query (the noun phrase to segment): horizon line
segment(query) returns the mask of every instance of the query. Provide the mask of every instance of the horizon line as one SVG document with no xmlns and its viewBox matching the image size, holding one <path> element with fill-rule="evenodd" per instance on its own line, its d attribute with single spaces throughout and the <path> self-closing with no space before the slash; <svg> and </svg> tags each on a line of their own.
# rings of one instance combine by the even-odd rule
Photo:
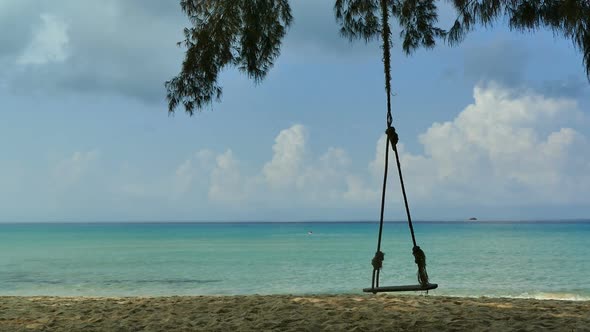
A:
<svg viewBox="0 0 590 332">
<path fill-rule="evenodd" d="M 237 224 L 241 223 L 246 224 L 281 224 L 314 223 L 354 224 L 365 223 L 379 223 L 379 220 L 311 220 L 285 220 L 281 221 L 261 220 L 129 220 L 125 221 L 121 220 L 105 221 L 32 221 L 0 221 L 0 224 Z M 590 218 L 566 218 L 562 219 L 548 218 L 546 219 L 479 219 L 475 220 L 463 219 L 433 219 L 413 220 L 412 223 L 468 223 L 472 224 L 485 223 L 555 223 L 590 222 Z M 408 220 L 385 220 L 384 223 L 408 223 Z"/>
</svg>

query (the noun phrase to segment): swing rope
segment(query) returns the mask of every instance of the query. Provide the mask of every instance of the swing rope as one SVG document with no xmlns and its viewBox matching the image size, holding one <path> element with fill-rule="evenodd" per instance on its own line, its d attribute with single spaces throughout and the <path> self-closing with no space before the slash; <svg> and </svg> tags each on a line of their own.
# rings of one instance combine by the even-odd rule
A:
<svg viewBox="0 0 590 332">
<path fill-rule="evenodd" d="M 387 119 L 385 159 L 384 176 L 382 191 L 380 215 L 380 222 L 377 249 L 374 257 L 371 262 L 373 267 L 372 288 L 379 287 L 379 283 L 380 271 L 382 267 L 384 258 L 384 254 L 381 250 L 382 234 L 384 219 L 384 213 L 388 170 L 389 152 L 390 143 L 395 155 L 398 172 L 409 226 L 413 244 L 413 253 L 418 269 L 417 275 L 418 281 L 422 287 L 426 287 L 429 283 L 428 276 L 426 269 L 426 258 L 424 253 L 418 245 L 416 241 L 408 202 L 403 178 L 397 145 L 399 138 L 397 133 L 392 125 L 393 121 L 391 110 L 391 63 L 390 58 L 391 32 L 388 21 L 390 16 L 387 8 L 388 0 L 381 0 L 382 21 L 383 57 L 385 80 L 385 85 L 387 97 Z"/>
</svg>

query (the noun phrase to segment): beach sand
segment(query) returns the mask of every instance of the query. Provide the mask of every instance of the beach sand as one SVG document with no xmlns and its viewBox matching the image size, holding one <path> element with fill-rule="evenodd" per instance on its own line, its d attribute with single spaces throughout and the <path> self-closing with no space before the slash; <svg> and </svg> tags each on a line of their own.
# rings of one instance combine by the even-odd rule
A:
<svg viewBox="0 0 590 332">
<path fill-rule="evenodd" d="M 370 295 L 264 296 L 204 296 L 105 298 L 73 297 L 0 297 L 0 331 L 267 331 L 508 331 L 540 331 L 547 330 L 570 331 L 590 331 L 590 302 L 522 299 L 471 298 L 431 296 L 397 296 L 385 294 L 376 296 Z"/>
</svg>

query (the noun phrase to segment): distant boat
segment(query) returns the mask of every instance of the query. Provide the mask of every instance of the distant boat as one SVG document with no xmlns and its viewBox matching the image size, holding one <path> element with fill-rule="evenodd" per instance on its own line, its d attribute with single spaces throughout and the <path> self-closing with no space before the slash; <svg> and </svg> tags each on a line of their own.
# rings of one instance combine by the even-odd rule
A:
<svg viewBox="0 0 590 332">
<path fill-rule="evenodd" d="M 472 217 L 467 220 L 471 221 L 477 221 L 478 219 L 474 217 Z"/>
<path fill-rule="evenodd" d="M 308 231 L 308 235 L 312 235 L 314 233 L 312 231 Z"/>
</svg>

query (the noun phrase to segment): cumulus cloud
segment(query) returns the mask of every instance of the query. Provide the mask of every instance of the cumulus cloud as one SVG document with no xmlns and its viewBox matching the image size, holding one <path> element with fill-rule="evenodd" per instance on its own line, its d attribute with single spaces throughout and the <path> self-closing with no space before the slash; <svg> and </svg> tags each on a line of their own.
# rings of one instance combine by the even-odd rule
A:
<svg viewBox="0 0 590 332">
<path fill-rule="evenodd" d="M 150 175 L 141 174 L 141 168 L 136 166 L 135 167 L 126 163 L 123 166 L 117 181 L 118 183 L 113 190 L 123 195 L 137 199 L 147 198 L 170 202 L 187 203 L 187 198 L 192 199 L 207 199 L 207 194 L 197 188 L 208 188 L 211 182 L 210 179 L 211 173 L 215 166 L 217 156 L 214 152 L 207 149 L 203 149 L 189 156 L 170 172 L 165 172 L 164 174 Z"/>
<path fill-rule="evenodd" d="M 303 166 L 304 162 L 306 144 L 305 137 L 305 128 L 299 124 L 291 127 L 280 132 L 275 141 L 273 148 L 274 153 L 271 161 L 266 164 L 263 169 L 264 177 L 271 187 L 275 187 L 286 186 L 294 183 L 298 174 Z"/>
<path fill-rule="evenodd" d="M 205 149 L 196 153 L 193 157 L 186 160 L 178 166 L 174 174 L 172 182 L 172 197 L 178 197 L 186 194 L 196 185 L 208 184 L 203 180 L 207 178 L 206 172 L 212 168 L 215 156 L 212 151 Z"/>
<path fill-rule="evenodd" d="M 496 207 L 554 204 L 560 205 L 589 203 L 590 172 L 590 146 L 587 137 L 566 124 L 574 122 L 579 115 L 577 103 L 573 99 L 548 97 L 529 90 L 514 90 L 495 83 L 477 85 L 473 91 L 473 102 L 448 121 L 434 123 L 417 138 L 423 151 L 410 153 L 401 142 L 398 149 L 411 205 L 423 208 L 434 207 L 463 208 L 467 206 Z M 378 206 L 382 182 L 384 159 L 385 135 L 381 136 L 375 146 L 375 157 L 358 170 L 345 148 L 331 147 L 319 154 L 312 153 L 311 133 L 304 125 L 296 124 L 278 133 L 267 162 L 248 173 L 231 149 L 221 153 L 205 150 L 179 164 L 171 178 L 179 198 L 190 199 L 196 195 L 216 206 L 231 207 L 236 211 L 250 207 L 259 208 L 262 214 L 272 208 L 310 209 L 371 208 Z M 388 215 L 403 216 L 403 206 L 393 153 L 391 152 L 388 192 Z"/>
<path fill-rule="evenodd" d="M 309 152 L 308 131 L 302 124 L 296 124 L 278 133 L 269 160 L 253 173 L 244 172 L 241 162 L 231 149 L 219 154 L 208 150 L 199 151 L 196 155 L 180 163 L 170 180 L 173 184 L 174 190 L 158 190 L 158 192 L 176 192 L 175 197 L 180 201 L 188 195 L 199 195 L 199 191 L 206 190 L 206 199 L 210 202 L 220 205 L 226 204 L 230 206 L 260 205 L 287 206 L 293 204 L 301 204 L 302 208 L 306 206 L 321 207 L 333 206 L 343 199 L 353 202 L 364 201 L 373 193 L 365 188 L 365 182 L 359 178 L 355 178 L 351 172 L 351 159 L 344 149 L 330 146 L 322 155 L 314 156 Z M 170 184 L 162 186 L 170 189 Z"/>
<path fill-rule="evenodd" d="M 345 178 L 346 184 L 346 191 L 342 194 L 342 198 L 347 202 L 360 203 L 376 202 L 379 197 L 379 189 L 377 185 L 369 186 L 362 176 L 348 174 Z"/>
<path fill-rule="evenodd" d="M 227 150 L 227 151 L 217 156 L 214 168 L 211 172 L 211 181 L 208 192 L 208 196 L 211 201 L 220 202 L 226 202 L 232 204 L 249 203 L 244 201 L 247 200 L 249 195 L 255 196 L 256 192 L 247 192 L 245 187 L 246 185 L 245 181 L 242 177 L 238 161 L 234 158 L 232 150 Z"/>
<path fill-rule="evenodd" d="M 326 207 L 335 207 L 344 200 L 355 203 L 365 201 L 373 192 L 366 189 L 364 181 L 354 176 L 351 169 L 352 162 L 350 156 L 344 149 L 337 147 L 330 147 L 322 154 L 315 156 L 309 152 L 308 131 L 302 124 L 297 124 L 280 132 L 274 142 L 272 160 L 265 164 L 260 174 L 252 177 L 264 179 L 255 186 L 250 186 L 258 190 L 257 197 L 265 197 L 273 201 L 297 203 L 303 206 Z"/>
<path fill-rule="evenodd" d="M 581 156 L 590 152 L 587 140 L 582 134 L 569 127 L 555 127 L 554 123 L 560 123 L 567 119 L 575 119 L 578 115 L 576 102 L 570 99 L 548 98 L 531 91 L 515 92 L 495 84 L 477 86 L 474 90 L 474 103 L 468 106 L 453 120 L 442 123 L 435 123 L 418 139 L 425 149 L 423 154 L 402 153 L 402 162 L 409 177 L 408 183 L 417 189 L 418 200 L 426 200 L 434 198 L 456 204 L 489 204 L 493 205 L 520 204 L 564 203 L 577 201 L 586 194 L 578 183 L 588 180 L 587 174 L 590 169 L 590 158 Z M 586 188 L 590 188 L 590 183 L 586 182 Z"/>
<path fill-rule="evenodd" d="M 351 162 L 347 152 L 340 148 L 330 147 L 325 153 L 315 160 L 310 160 L 304 169 L 303 169 L 296 176 L 296 180 L 295 187 L 303 199 L 307 201 L 317 203 L 322 202 L 331 205 L 341 200 L 343 193 L 346 189 L 346 182 L 344 180 L 350 171 L 349 167 Z"/>
<path fill-rule="evenodd" d="M 52 183 L 41 192 L 33 190 L 39 198 L 58 196 L 57 200 L 77 201 L 86 204 L 92 200 L 112 200 L 105 203 L 129 210 L 128 202 L 143 212 L 142 206 L 164 214 L 182 211 L 187 218 L 201 219 L 215 211 L 217 219 L 246 217 L 267 219 L 276 217 L 277 211 L 288 212 L 284 218 L 346 218 L 351 212 L 378 208 L 383 173 L 385 138 L 384 134 L 376 143 L 374 157 L 363 161 L 355 160 L 344 147 L 331 147 L 314 154 L 313 130 L 299 123 L 278 132 L 273 145 L 269 144 L 267 161 L 252 166 L 253 160 L 244 160 L 229 147 L 221 151 L 202 149 L 182 160 L 168 170 L 153 170 L 152 174 L 143 174 L 141 166 L 120 166 L 121 170 L 98 171 L 105 156 L 94 150 L 76 152 L 50 167 Z M 531 90 L 515 90 L 493 83 L 477 85 L 473 91 L 473 102 L 447 121 L 434 123 L 418 137 L 421 149 L 409 152 L 401 142 L 398 147 L 411 206 L 419 209 L 421 216 L 432 217 L 442 208 L 455 211 L 455 218 L 469 207 L 501 209 L 507 207 L 554 205 L 564 207 L 590 204 L 590 143 L 583 133 L 574 128 L 579 115 L 578 105 L 574 99 L 550 97 Z M 387 218 L 403 218 L 403 208 L 393 156 L 391 152 Z M 18 182 L 22 188 L 30 174 L 21 174 Z M 7 186 L 12 181 L 1 181 Z M 317 215 L 312 211 L 325 211 Z"/>
</svg>

